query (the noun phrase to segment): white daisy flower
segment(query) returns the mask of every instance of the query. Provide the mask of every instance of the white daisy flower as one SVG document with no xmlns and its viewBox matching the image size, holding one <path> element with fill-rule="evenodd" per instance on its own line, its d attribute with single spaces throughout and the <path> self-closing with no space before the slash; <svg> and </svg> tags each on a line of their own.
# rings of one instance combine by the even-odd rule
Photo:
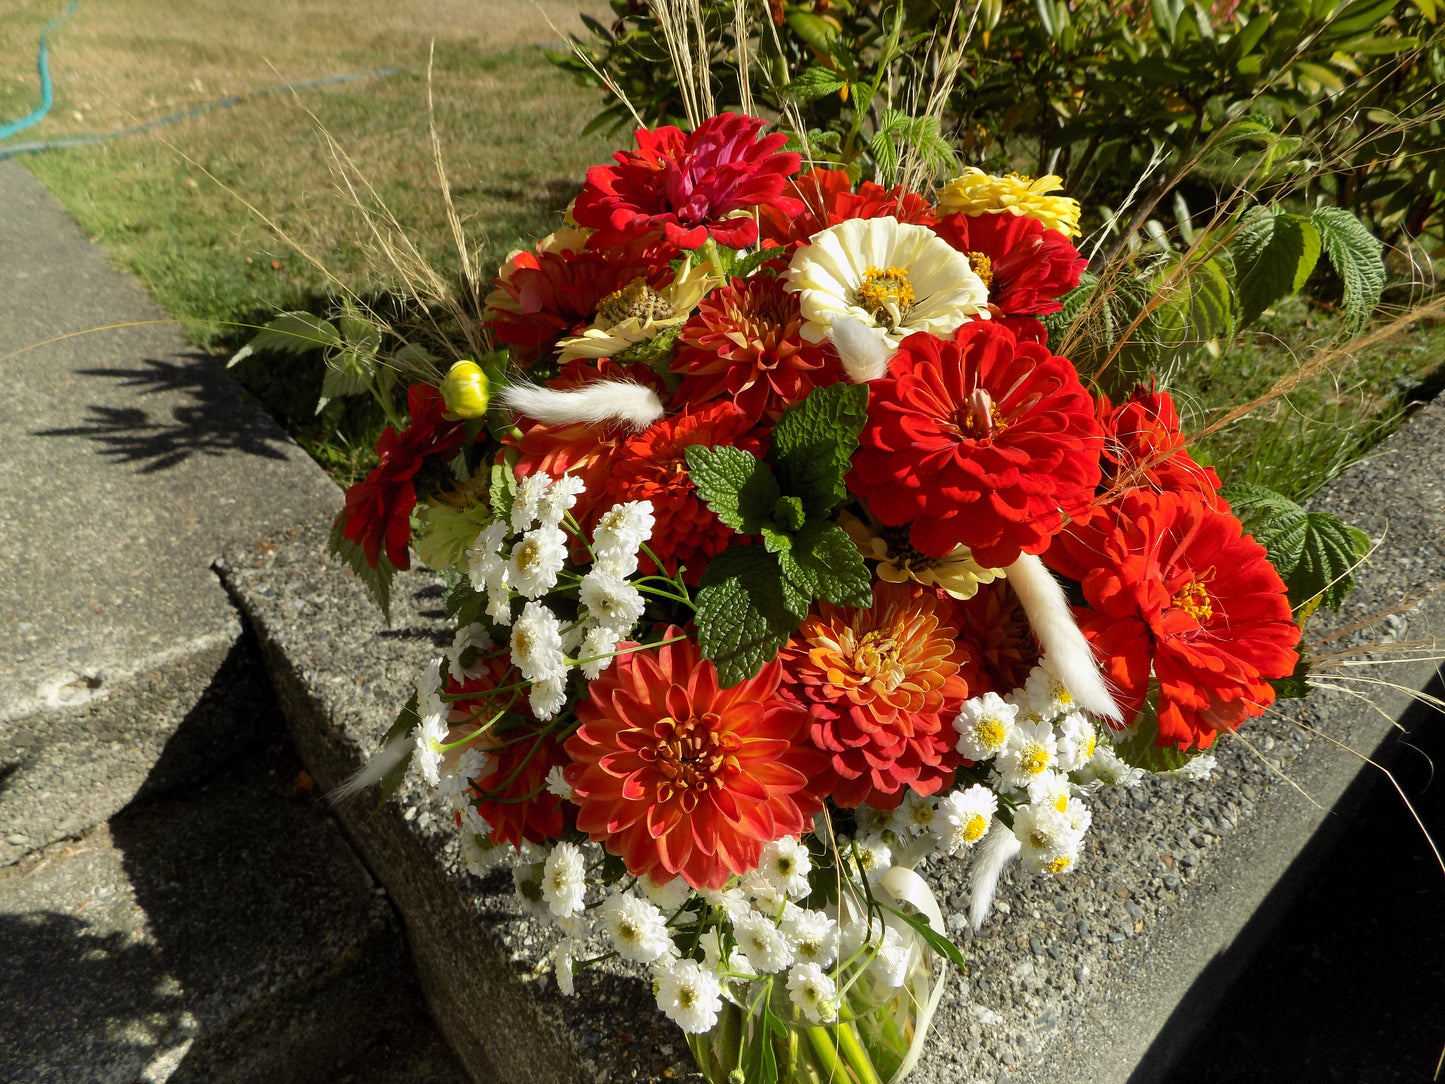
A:
<svg viewBox="0 0 1445 1084">
<path fill-rule="evenodd" d="M 1179 768 L 1159 774 L 1167 777 L 1187 779 L 1196 781 L 1208 778 L 1217 768 L 1217 759 L 1211 754 L 1200 754 L 1193 757 Z"/>
<path fill-rule="evenodd" d="M 854 812 L 858 834 L 862 836 L 880 835 L 885 832 L 891 830 L 893 821 L 893 811 L 883 810 L 865 805 L 859 805 Z"/>
<path fill-rule="evenodd" d="M 493 560 L 501 561 L 500 551 L 508 534 L 508 524 L 500 520 L 496 520 L 487 525 L 468 549 L 467 553 L 469 574 L 474 586 L 479 586 L 487 580 L 492 565 L 488 562 Z"/>
<path fill-rule="evenodd" d="M 639 547 L 650 538 L 655 522 L 652 503 L 644 500 L 621 503 L 614 506 L 599 517 L 593 534 L 593 549 L 596 565 L 624 578 L 636 571 Z"/>
<path fill-rule="evenodd" d="M 744 893 L 751 898 L 756 909 L 770 916 L 777 917 L 788 904 L 787 896 L 778 885 L 756 869 L 745 874 L 738 885 Z"/>
<path fill-rule="evenodd" d="M 990 692 L 964 702 L 960 713 L 953 724 L 959 738 L 957 749 L 964 757 L 976 762 L 986 761 L 998 755 L 1004 749 L 1013 730 L 1018 713 L 1018 707 L 1009 703 L 995 693 Z"/>
<path fill-rule="evenodd" d="M 1080 770 L 1091 759 L 1098 745 L 1098 732 L 1093 723 L 1081 712 L 1071 712 L 1056 724 L 1059 770 L 1066 773 Z"/>
<path fill-rule="evenodd" d="M 1076 711 L 1078 707 L 1072 695 L 1063 684 L 1045 665 L 1041 664 L 1032 669 L 1026 681 L 1025 690 L 1029 710 L 1043 719 L 1052 720 L 1062 713 Z"/>
<path fill-rule="evenodd" d="M 701 943 L 706 968 L 720 976 L 756 978 L 758 973 L 746 956 L 736 945 L 725 955 L 721 928 L 713 927 L 703 937 Z"/>
<path fill-rule="evenodd" d="M 1027 790 L 1031 804 L 1051 806 L 1061 813 L 1067 813 L 1072 795 L 1072 788 L 1067 776 L 1060 771 L 1050 769 L 1041 773 L 1029 782 Z"/>
<path fill-rule="evenodd" d="M 573 801 L 573 790 L 570 784 L 564 779 L 564 768 L 560 765 L 554 765 L 549 771 L 546 777 L 546 788 L 548 792 L 566 801 Z"/>
<path fill-rule="evenodd" d="M 550 677 L 566 677 L 566 660 L 562 650 L 560 624 L 556 616 L 538 601 L 528 601 L 512 630 L 509 642 L 513 664 L 517 666 L 525 679 L 536 682 Z"/>
<path fill-rule="evenodd" d="M 506 862 L 512 849 L 506 845 L 492 841 L 488 835 L 463 830 L 461 837 L 461 854 L 467 869 L 475 876 L 484 877 Z"/>
<path fill-rule="evenodd" d="M 583 660 L 581 667 L 583 673 L 589 681 L 594 680 L 613 663 L 619 638 L 618 631 L 604 625 L 597 625 L 587 630 L 580 648 L 578 657 Z"/>
<path fill-rule="evenodd" d="M 907 839 L 927 832 L 933 828 L 938 803 L 934 798 L 918 794 L 909 788 L 892 816 L 892 829 L 902 839 Z"/>
<path fill-rule="evenodd" d="M 675 877 L 665 883 L 659 884 L 645 875 L 639 878 L 636 886 L 646 897 L 666 914 L 673 914 L 686 903 L 693 890 L 682 877 Z"/>
<path fill-rule="evenodd" d="M 564 841 L 557 844 L 545 862 L 541 884 L 541 894 L 553 915 L 563 917 L 579 913 L 583 908 L 586 889 L 585 863 L 578 845 Z"/>
<path fill-rule="evenodd" d="M 443 721 L 441 715 L 433 713 L 423 717 L 412 732 L 416 747 L 415 762 L 425 781 L 429 786 L 438 787 L 441 781 L 439 771 L 445 752 L 443 747 L 449 736 L 449 729 Z"/>
<path fill-rule="evenodd" d="M 459 678 L 475 677 L 480 671 L 475 664 L 470 668 L 463 666 L 462 659 L 465 652 L 469 649 L 478 654 L 492 649 L 494 645 L 485 627 L 481 624 L 473 623 L 457 630 L 452 645 L 447 651 L 448 673 Z"/>
<path fill-rule="evenodd" d="M 994 760 L 994 766 L 1004 786 L 1015 789 L 1024 789 L 1042 773 L 1057 766 L 1057 747 L 1052 727 L 1046 722 L 1017 722 L 1010 732 L 1004 748 Z"/>
<path fill-rule="evenodd" d="M 579 599 L 587 609 L 588 618 L 597 624 L 605 626 L 622 634 L 628 631 L 642 615 L 645 603 L 641 593 L 626 580 L 602 569 L 594 568 L 584 576 L 579 589 Z"/>
<path fill-rule="evenodd" d="M 856 859 L 853 847 L 845 844 L 843 850 L 850 865 L 870 882 L 877 880 L 890 868 L 892 860 L 891 849 L 882 836 L 867 836 L 856 843 Z"/>
<path fill-rule="evenodd" d="M 794 899 L 801 898 L 809 893 L 808 875 L 811 871 L 811 860 L 806 846 L 794 837 L 790 836 L 767 843 L 762 849 L 758 872 L 787 896 Z"/>
<path fill-rule="evenodd" d="M 800 247 L 791 259 L 786 289 L 798 293 L 804 321 L 800 335 L 810 343 L 826 340 L 834 319 L 845 315 L 864 323 L 894 349 L 908 335 L 921 330 L 944 337 L 969 319 L 988 319 L 988 290 L 965 254 L 957 251 L 924 226 L 902 223 L 890 217 L 849 220 L 814 234 L 809 243 Z"/>
<path fill-rule="evenodd" d="M 885 926 L 882 937 L 877 945 L 877 951 L 868 966 L 868 973 L 880 981 L 893 988 L 901 988 L 907 977 L 911 954 L 900 933 L 891 926 Z"/>
<path fill-rule="evenodd" d="M 543 527 L 558 527 L 567 512 L 575 506 L 578 496 L 586 489 L 583 481 L 578 477 L 564 474 L 550 485 L 537 500 L 537 517 Z"/>
<path fill-rule="evenodd" d="M 984 837 L 997 810 L 997 797 L 991 789 L 981 784 L 974 784 L 966 789 L 953 791 L 940 802 L 935 827 L 942 848 L 948 855 L 973 846 Z"/>
<path fill-rule="evenodd" d="M 817 963 L 800 963 L 791 970 L 788 977 L 788 991 L 793 1004 L 813 1023 L 828 1023 L 836 1019 L 838 1009 L 836 985 Z"/>
<path fill-rule="evenodd" d="M 664 916 L 656 906 L 630 893 L 613 893 L 602 906 L 602 923 L 616 951 L 625 959 L 639 963 L 650 964 L 664 956 L 676 953 Z"/>
<path fill-rule="evenodd" d="M 1093 754 L 1081 770 L 1081 775 L 1085 783 L 1092 786 L 1136 786 L 1142 783 L 1146 774 L 1143 770 L 1129 764 L 1120 758 L 1111 746 L 1100 742 L 1096 747 Z"/>
<path fill-rule="evenodd" d="M 654 966 L 658 1008 L 688 1034 L 701 1034 L 711 1030 L 716 1023 L 721 1006 L 721 987 L 717 975 L 691 959 L 681 960 L 665 957 Z"/>
<path fill-rule="evenodd" d="M 573 970 L 575 952 L 578 947 L 570 938 L 559 943 L 553 951 L 555 975 L 559 991 L 564 996 L 573 996 L 575 992 Z"/>
<path fill-rule="evenodd" d="M 781 927 L 793 950 L 795 958 L 802 963 L 812 963 L 822 967 L 830 966 L 836 960 L 839 945 L 840 933 L 837 923 L 824 912 L 801 908 L 797 908 L 785 917 Z"/>
<path fill-rule="evenodd" d="M 518 481 L 512 505 L 510 518 L 512 529 L 517 532 L 529 531 L 538 519 L 539 506 L 546 489 L 551 485 L 552 479 L 544 472 L 538 471 Z"/>
<path fill-rule="evenodd" d="M 565 534 L 558 528 L 544 526 L 526 533 L 513 547 L 507 569 L 509 585 L 527 598 L 536 599 L 554 588 L 567 556 L 567 542 Z"/>
<path fill-rule="evenodd" d="M 550 674 L 533 681 L 528 690 L 528 700 L 530 708 L 540 721 L 546 721 L 555 716 L 564 706 L 566 698 L 566 675 Z"/>
<path fill-rule="evenodd" d="M 491 757 L 475 748 L 466 748 L 459 756 L 448 773 L 443 776 L 440 793 L 458 808 L 462 805 L 469 805 L 467 793 L 473 780 L 489 772 L 491 763 Z"/>
<path fill-rule="evenodd" d="M 1067 871 L 1075 864 L 1081 845 L 1083 832 L 1076 828 L 1076 820 L 1050 804 L 1031 803 L 1015 810 L 1013 833 L 1021 846 L 1020 854 L 1023 865 L 1032 872 L 1060 874 Z"/>
<path fill-rule="evenodd" d="M 734 920 L 734 934 L 738 945 L 759 973 L 773 973 L 786 969 L 793 962 L 793 952 L 788 940 L 770 917 L 754 910 Z"/>
</svg>

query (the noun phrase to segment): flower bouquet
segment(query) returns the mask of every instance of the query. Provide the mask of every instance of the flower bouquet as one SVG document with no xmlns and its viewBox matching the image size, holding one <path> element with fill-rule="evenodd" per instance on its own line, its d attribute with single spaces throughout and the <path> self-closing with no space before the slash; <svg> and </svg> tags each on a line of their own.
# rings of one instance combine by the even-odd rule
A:
<svg viewBox="0 0 1445 1084">
<path fill-rule="evenodd" d="M 709 1081 L 898 1081 L 918 1062 L 950 965 L 963 965 L 948 931 L 983 922 L 1002 869 L 1015 859 L 1039 876 L 1063 876 L 1084 858 L 1091 791 L 1154 771 L 1207 772 L 1210 743 L 1266 709 L 1297 667 L 1300 630 L 1285 580 L 1221 494 L 1221 480 L 1190 454 L 1170 395 L 1149 382 L 1111 400 L 1052 349 L 1086 265 L 1074 246 L 1080 206 L 1057 192 L 1059 179 L 963 173 L 932 196 L 804 164 L 761 119 L 721 113 L 693 129 L 637 130 L 635 147 L 592 169 L 559 230 L 506 260 L 483 302 L 493 349 L 409 387 L 409 425 L 384 432 L 376 470 L 347 493 L 332 544 L 385 601 L 386 580 L 415 553 L 445 579 L 456 640 L 421 676 L 384 749 L 349 789 L 413 768 L 452 804 L 466 862 L 479 875 L 506 866 L 531 911 L 563 932 L 554 956 L 558 985 L 571 995 L 575 967 L 616 956 L 649 970 L 659 1009 L 680 1026 Z M 970 862 L 970 915 L 949 921 L 919 870 Z"/>
</svg>

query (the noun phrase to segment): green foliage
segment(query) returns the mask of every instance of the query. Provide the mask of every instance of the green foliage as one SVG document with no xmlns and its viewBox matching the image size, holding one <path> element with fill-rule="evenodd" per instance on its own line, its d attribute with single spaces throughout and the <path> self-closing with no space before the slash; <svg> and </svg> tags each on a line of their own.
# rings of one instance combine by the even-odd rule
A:
<svg viewBox="0 0 1445 1084">
<path fill-rule="evenodd" d="M 394 741 L 404 739 L 421 723 L 418 710 L 419 698 L 418 694 L 414 689 L 409 698 L 398 714 L 393 724 L 383 737 L 382 746 L 384 747 Z M 411 763 L 411 754 L 409 753 L 384 774 L 379 782 L 378 808 L 388 800 L 400 789 Z"/>
<path fill-rule="evenodd" d="M 1262 208 L 1239 230 L 1230 247 L 1235 261 L 1242 322 L 1251 324 L 1268 307 L 1285 296 L 1300 291 L 1313 270 L 1321 252 L 1321 240 L 1319 232 L 1308 219 L 1276 208 Z"/>
<path fill-rule="evenodd" d="M 735 546 L 714 557 L 705 572 L 696 595 L 698 639 L 703 654 L 717 665 L 720 683 L 726 688 L 753 676 L 774 659 L 795 628 L 798 617 L 785 601 L 776 559 L 760 546 Z"/>
<path fill-rule="evenodd" d="M 1159 736 L 1157 713 L 1157 687 L 1150 690 L 1151 694 L 1136 720 L 1121 734 L 1115 735 L 1114 750 L 1125 763 L 1153 773 L 1160 773 L 1184 768 L 1199 750 L 1184 751 L 1172 745 L 1161 746 L 1157 744 Z"/>
<path fill-rule="evenodd" d="M 799 497 L 808 516 L 826 516 L 848 496 L 844 481 L 867 414 L 868 391 L 866 385 L 838 383 L 816 390 L 802 403 L 786 412 L 773 432 L 769 460 L 773 465 L 783 492 Z"/>
<path fill-rule="evenodd" d="M 397 571 L 383 550 L 379 553 L 376 568 L 368 566 L 362 546 L 344 536 L 344 512 L 333 525 L 329 538 L 329 550 L 357 575 L 382 611 L 384 619 L 389 623 L 390 584 Z"/>
<path fill-rule="evenodd" d="M 710 508 L 726 525 L 743 534 L 758 534 L 771 518 L 781 492 L 769 466 L 742 449 L 731 446 L 708 447 L 694 444 L 685 449 L 690 479 Z"/>
<path fill-rule="evenodd" d="M 1262 486 L 1239 484 L 1226 486 L 1222 493 L 1249 533 L 1267 550 L 1269 558 L 1287 586 L 1291 606 L 1303 617 L 1321 603 L 1337 612 L 1354 583 L 1352 571 L 1370 550 L 1370 538 L 1363 530 L 1347 525 L 1329 513 L 1308 512 L 1289 499 Z"/>
<path fill-rule="evenodd" d="M 1317 230 L 1323 247 L 1344 285 L 1343 307 L 1347 334 L 1358 334 L 1379 303 L 1386 279 L 1382 256 L 1384 246 L 1350 212 L 1336 207 L 1320 207 L 1311 214 L 1309 222 Z"/>
</svg>

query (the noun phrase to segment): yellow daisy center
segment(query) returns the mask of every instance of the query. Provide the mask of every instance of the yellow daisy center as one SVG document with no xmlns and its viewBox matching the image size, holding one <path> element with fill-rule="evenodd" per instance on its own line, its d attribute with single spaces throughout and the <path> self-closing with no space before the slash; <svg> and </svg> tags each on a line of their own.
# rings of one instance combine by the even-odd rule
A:
<svg viewBox="0 0 1445 1084">
<path fill-rule="evenodd" d="M 1026 775 L 1036 775 L 1047 769 L 1049 762 L 1049 754 L 1046 748 L 1039 744 L 1030 742 L 1021 752 L 1018 759 L 1019 773 Z"/>
<path fill-rule="evenodd" d="M 643 322 L 670 318 L 673 314 L 673 308 L 666 298 L 647 284 L 643 278 L 637 276 L 627 285 L 602 299 L 597 305 L 597 319 L 607 329 L 613 328 L 629 319 L 636 319 Z"/>
<path fill-rule="evenodd" d="M 991 288 L 993 280 L 992 260 L 981 252 L 971 251 L 966 254 L 972 269 L 983 282 L 986 288 Z"/>
<path fill-rule="evenodd" d="M 1046 867 L 1047 871 L 1052 874 L 1060 874 L 1065 872 L 1070 868 L 1073 863 L 1073 859 L 1066 855 L 1059 855 L 1051 860 Z"/>
<path fill-rule="evenodd" d="M 1000 720 L 992 718 L 987 718 L 981 720 L 972 727 L 972 735 L 976 744 L 983 749 L 995 749 L 1001 746 L 1006 736 L 1005 724 Z"/>
<path fill-rule="evenodd" d="M 1212 618 L 1214 612 L 1211 600 L 1204 586 L 1197 580 L 1191 580 L 1185 587 L 1171 599 L 1172 605 L 1185 611 L 1202 624 Z"/>
<path fill-rule="evenodd" d="M 975 842 L 982 838 L 988 826 L 987 820 L 981 814 L 973 814 L 963 828 L 963 837 L 966 842 L 971 843 Z"/>
</svg>

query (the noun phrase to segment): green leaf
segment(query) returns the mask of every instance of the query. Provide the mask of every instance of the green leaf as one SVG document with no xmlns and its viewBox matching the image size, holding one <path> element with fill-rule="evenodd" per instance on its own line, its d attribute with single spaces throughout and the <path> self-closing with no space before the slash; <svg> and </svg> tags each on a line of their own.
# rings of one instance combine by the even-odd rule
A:
<svg viewBox="0 0 1445 1084">
<path fill-rule="evenodd" d="M 337 556 L 359 577 L 381 609 L 384 619 L 389 623 L 390 584 L 397 570 L 383 550 L 379 553 L 376 568 L 369 566 L 362 546 L 344 536 L 346 517 L 344 510 L 334 523 L 330 533 L 329 550 Z"/>
<path fill-rule="evenodd" d="M 254 337 L 229 360 L 228 368 L 254 353 L 273 352 L 286 353 L 298 356 L 316 349 L 341 347 L 343 341 L 335 326 L 327 321 L 306 312 L 288 312 L 278 315 L 261 328 Z"/>
<path fill-rule="evenodd" d="M 509 448 L 503 455 L 502 462 L 494 464 L 490 471 L 490 482 L 488 490 L 488 501 L 493 517 L 498 520 L 509 521 L 516 490 L 516 482 L 514 468 L 519 454 L 516 449 Z"/>
<path fill-rule="evenodd" d="M 799 101 L 810 102 L 837 92 L 848 86 L 848 82 L 837 73 L 821 67 L 815 66 L 806 69 L 779 91 L 782 96 Z"/>
<path fill-rule="evenodd" d="M 820 16 L 807 12 L 794 10 L 786 16 L 787 24 L 806 44 L 824 54 L 830 53 L 837 38 L 837 29 L 829 22 Z"/>
<path fill-rule="evenodd" d="M 1116 754 L 1128 764 L 1156 774 L 1181 769 L 1198 753 L 1197 748 L 1187 752 L 1172 745 L 1160 746 L 1156 744 L 1159 734 L 1156 710 L 1157 702 L 1157 689 L 1152 693 L 1135 722 L 1120 734 L 1116 734 L 1113 747 Z"/>
<path fill-rule="evenodd" d="M 1358 334 L 1379 303 L 1386 281 L 1381 242 L 1368 232 L 1364 225 L 1348 211 L 1338 207 L 1320 207 L 1311 214 L 1310 221 L 1318 231 L 1325 252 L 1344 284 L 1343 309 L 1347 330 L 1350 335 Z"/>
<path fill-rule="evenodd" d="M 1230 247 L 1235 263 L 1242 324 L 1252 324 L 1264 310 L 1281 298 L 1299 291 L 1317 263 L 1321 250 L 1321 235 L 1308 219 L 1268 207 L 1252 217 L 1239 231 Z"/>
<path fill-rule="evenodd" d="M 757 674 L 766 664 L 774 659 L 797 625 L 786 603 L 777 559 L 760 546 L 733 546 L 715 557 L 704 573 L 696 596 L 698 640 L 702 653 L 717 665 L 721 685 L 732 686 Z"/>
<path fill-rule="evenodd" d="M 1152 311 L 1141 331 L 1142 336 L 1154 344 L 1157 352 L 1155 364 L 1165 366 L 1190 355 L 1210 341 L 1231 338 L 1235 329 L 1236 302 L 1233 281 L 1233 272 L 1227 257 L 1223 253 L 1213 258 L 1192 260 L 1184 264 L 1185 271 L 1177 271 L 1180 262 L 1171 257 L 1164 262 L 1173 270 L 1161 272 L 1156 279 L 1160 284 L 1157 288 L 1167 291 L 1165 299 Z M 1161 285 L 1168 275 L 1174 279 L 1168 286 Z"/>
<path fill-rule="evenodd" d="M 1229 485 L 1221 492 L 1245 527 L 1266 550 L 1270 560 L 1285 583 L 1292 608 L 1303 616 L 1320 603 L 1337 612 L 1354 583 L 1352 571 L 1369 551 L 1371 540 L 1363 530 L 1347 525 L 1329 513 L 1307 512 L 1290 499 L 1258 485 Z"/>
<path fill-rule="evenodd" d="M 935 930 L 924 915 L 917 913 L 907 913 L 897 908 L 874 898 L 879 907 L 899 918 L 917 933 L 930 947 L 935 953 L 946 958 L 962 971 L 966 971 L 966 963 L 960 950 L 952 941 Z"/>
<path fill-rule="evenodd" d="M 1297 663 L 1292 673 L 1285 678 L 1270 680 L 1269 684 L 1273 687 L 1277 698 L 1282 699 L 1303 698 L 1309 695 L 1311 687 L 1307 679 L 1311 671 L 1311 666 L 1303 648 L 1301 646 Z"/>
<path fill-rule="evenodd" d="M 838 383 L 813 391 L 804 402 L 785 412 L 774 430 L 769 458 L 783 493 L 800 498 L 809 518 L 826 516 L 848 496 L 844 481 L 867 415 L 868 390 L 865 384 Z"/>
<path fill-rule="evenodd" d="M 785 578 L 807 585 L 810 596 L 838 605 L 867 608 L 872 603 L 872 582 L 867 567 L 852 540 L 839 525 L 825 520 L 812 520 L 798 532 L 788 553 L 779 557 Z"/>
<path fill-rule="evenodd" d="M 326 361 L 326 368 L 316 411 L 318 415 L 332 399 L 365 393 L 369 390 L 376 376 L 377 359 L 374 353 L 370 354 L 360 352 L 349 346 L 332 354 Z"/>
<path fill-rule="evenodd" d="M 770 467 L 743 449 L 725 445 L 712 448 L 702 445 L 692 445 L 685 449 L 689 477 L 708 506 L 725 525 L 745 534 L 758 534 L 770 517 L 781 492 Z"/>
</svg>

